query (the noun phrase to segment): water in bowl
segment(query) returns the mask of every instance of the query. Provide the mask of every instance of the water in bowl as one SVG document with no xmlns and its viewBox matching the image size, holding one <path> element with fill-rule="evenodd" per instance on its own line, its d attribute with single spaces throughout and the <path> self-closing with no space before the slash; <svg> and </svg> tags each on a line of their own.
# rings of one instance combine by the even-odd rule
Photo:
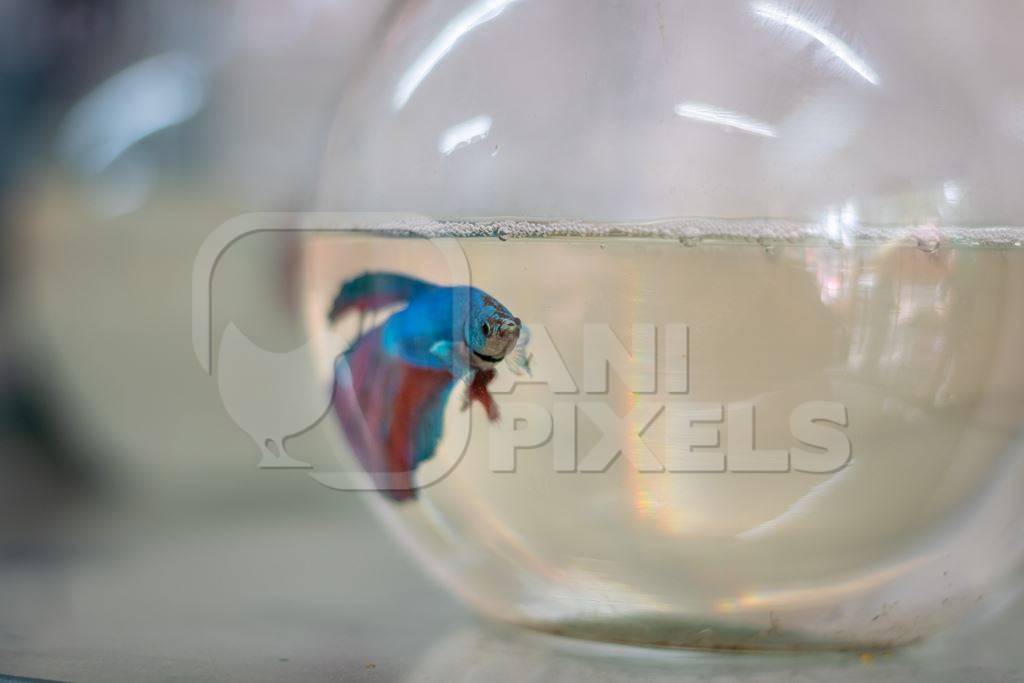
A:
<svg viewBox="0 0 1024 683">
<path fill-rule="evenodd" d="M 424 485 L 413 502 L 392 504 L 376 493 L 363 493 L 436 576 L 476 607 L 495 617 L 556 633 L 617 642 L 704 648 L 759 649 L 888 647 L 916 641 L 974 610 L 999 608 L 1024 553 L 1021 431 L 1024 413 L 1024 231 L 1009 229 L 839 230 L 764 222 L 733 224 L 696 221 L 629 226 L 488 221 L 472 223 L 425 223 L 407 230 L 315 234 L 305 242 L 305 291 L 311 329 L 323 332 L 326 308 L 341 282 L 366 270 L 395 271 L 446 284 L 466 280 L 499 298 L 532 329 L 533 383 L 516 383 L 504 367 L 495 386 L 504 418 L 492 425 L 478 407 L 463 413 L 461 388 L 452 393 L 439 454 L 416 471 Z M 319 355 L 326 382 L 335 357 L 355 333 L 352 323 L 340 327 Z M 705 412 L 692 430 L 672 426 L 693 407 Z M 609 356 L 606 388 L 594 370 Z M 807 423 L 832 439 L 807 439 Z M 844 411 L 816 417 L 823 404 Z"/>
</svg>

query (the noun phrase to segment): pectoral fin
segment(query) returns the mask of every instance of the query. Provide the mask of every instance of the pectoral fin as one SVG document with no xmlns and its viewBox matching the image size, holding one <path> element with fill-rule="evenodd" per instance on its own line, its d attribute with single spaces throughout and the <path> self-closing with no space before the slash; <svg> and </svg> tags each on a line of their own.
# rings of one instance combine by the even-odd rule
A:
<svg viewBox="0 0 1024 683">
<path fill-rule="evenodd" d="M 457 379 L 464 380 L 470 371 L 469 351 L 465 344 L 446 341 L 438 341 L 431 346 L 430 353 L 438 359 L 451 373 Z"/>
<path fill-rule="evenodd" d="M 507 366 L 512 373 L 516 375 L 531 375 L 530 356 L 526 348 L 530 339 L 530 331 L 524 324 L 520 330 L 519 338 L 515 347 L 507 356 L 505 360 Z"/>
</svg>

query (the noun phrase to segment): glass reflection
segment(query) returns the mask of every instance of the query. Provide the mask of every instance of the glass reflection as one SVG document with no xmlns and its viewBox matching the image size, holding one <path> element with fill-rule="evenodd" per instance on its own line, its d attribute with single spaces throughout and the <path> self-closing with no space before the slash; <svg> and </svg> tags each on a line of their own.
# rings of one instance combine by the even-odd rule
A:
<svg viewBox="0 0 1024 683">
<path fill-rule="evenodd" d="M 438 149 L 444 155 L 449 155 L 458 148 L 485 139 L 489 133 L 492 123 L 491 117 L 484 115 L 480 115 L 467 120 L 453 126 L 444 131 L 438 143 Z"/>
<path fill-rule="evenodd" d="M 674 111 L 678 116 L 693 120 L 715 124 L 738 130 L 758 136 L 774 138 L 778 135 L 774 128 L 769 124 L 738 113 L 706 104 L 693 102 L 684 102 L 675 106 Z"/>
<path fill-rule="evenodd" d="M 879 85 L 880 79 L 876 71 L 847 44 L 838 37 L 810 19 L 767 2 L 755 2 L 752 6 L 754 13 L 767 20 L 785 26 L 808 36 L 818 42 L 832 54 L 872 85 Z"/>
<path fill-rule="evenodd" d="M 499 16 L 514 0 L 483 0 L 470 6 L 447 24 L 427 47 L 410 65 L 397 84 L 392 100 L 392 105 L 395 110 L 402 109 L 415 91 L 432 70 L 450 51 L 463 36 L 479 26 Z"/>
</svg>

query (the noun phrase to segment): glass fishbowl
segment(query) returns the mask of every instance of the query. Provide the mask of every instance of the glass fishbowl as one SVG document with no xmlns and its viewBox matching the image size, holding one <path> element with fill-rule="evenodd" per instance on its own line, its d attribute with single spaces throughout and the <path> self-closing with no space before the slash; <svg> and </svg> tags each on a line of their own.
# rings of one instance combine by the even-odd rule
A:
<svg viewBox="0 0 1024 683">
<path fill-rule="evenodd" d="M 488 615 L 551 633 L 620 643 L 733 650 L 886 648 L 914 642 L 964 618 L 1003 607 L 1019 585 L 1024 549 L 1024 248 L 1024 122 L 1024 91 L 1015 75 L 1023 55 L 1014 7 L 915 2 L 542 2 L 534 0 L 400 2 L 388 16 L 356 82 L 344 95 L 323 164 L 319 208 L 303 240 L 303 303 L 325 386 L 333 385 L 339 464 L 322 481 L 360 492 L 424 565 L 456 593 Z"/>
</svg>

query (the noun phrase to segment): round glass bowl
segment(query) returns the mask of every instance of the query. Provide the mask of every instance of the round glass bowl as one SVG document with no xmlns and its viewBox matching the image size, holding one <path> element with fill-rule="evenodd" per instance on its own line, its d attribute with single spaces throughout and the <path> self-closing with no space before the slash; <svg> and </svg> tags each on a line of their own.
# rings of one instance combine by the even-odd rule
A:
<svg viewBox="0 0 1024 683">
<path fill-rule="evenodd" d="M 492 390 L 503 417 L 492 424 L 477 404 L 463 412 L 463 385 L 451 392 L 437 454 L 416 468 L 417 497 L 399 504 L 376 492 L 362 493 L 444 583 L 489 615 L 551 632 L 626 643 L 726 649 L 884 648 L 919 640 L 975 609 L 1000 607 L 1018 579 L 1022 555 L 1024 383 L 1024 233 L 1021 229 L 1024 96 L 1011 75 L 1022 56 L 1008 5 L 979 14 L 966 7 L 920 3 L 647 2 L 605 3 L 481 0 L 461 3 L 411 2 L 396 6 L 357 84 L 345 95 L 324 164 L 320 207 L 332 211 L 413 211 L 433 219 L 358 218 L 362 230 L 311 234 L 305 240 L 305 304 L 314 338 L 335 340 L 318 351 L 326 383 L 337 355 L 357 333 L 352 320 L 328 331 L 325 313 L 342 283 L 366 271 L 395 272 L 446 285 L 471 284 L 496 297 L 529 327 L 534 373 L 526 380 L 500 365 Z"/>
</svg>

